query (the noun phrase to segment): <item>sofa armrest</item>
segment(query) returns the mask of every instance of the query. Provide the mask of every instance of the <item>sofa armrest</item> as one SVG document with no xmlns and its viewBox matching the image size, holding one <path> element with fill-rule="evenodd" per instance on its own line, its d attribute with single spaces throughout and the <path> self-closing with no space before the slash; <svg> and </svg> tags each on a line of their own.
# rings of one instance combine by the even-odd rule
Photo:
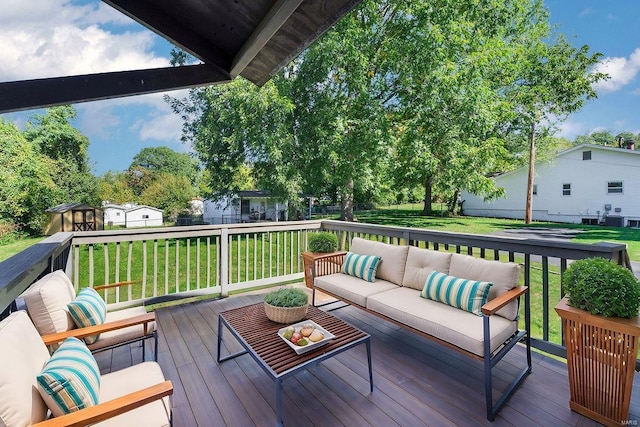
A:
<svg viewBox="0 0 640 427">
<path fill-rule="evenodd" d="M 93 289 L 97 291 L 107 289 L 114 288 L 118 288 L 122 286 L 127 286 L 135 283 L 137 282 L 131 281 L 122 281 L 124 282 L 119 282 L 105 285 L 97 286 L 93 287 Z"/>
<path fill-rule="evenodd" d="M 493 315 L 494 314 L 503 307 L 512 301 L 518 298 L 525 293 L 528 292 L 528 287 L 522 286 L 518 286 L 514 288 L 486 303 L 482 307 L 482 313 L 487 316 Z"/>
<path fill-rule="evenodd" d="M 165 381 L 160 383 L 103 403 L 65 415 L 40 422 L 32 425 L 40 427 L 85 426 L 109 419 L 168 396 L 173 393 L 173 387 L 171 381 Z"/>
<path fill-rule="evenodd" d="M 310 288 L 313 287 L 313 278 L 340 272 L 347 252 L 345 251 L 339 251 L 337 252 L 325 253 L 303 252 L 302 255 L 304 263 L 305 277 L 306 286 Z"/>
<path fill-rule="evenodd" d="M 143 325 L 146 335 L 148 328 L 148 323 L 155 321 L 155 313 L 151 312 L 129 318 L 94 326 L 72 329 L 68 331 L 41 336 L 46 346 L 58 343 L 69 337 L 75 337 L 80 339 L 85 337 L 94 335 L 131 326 L 139 325 Z"/>
</svg>

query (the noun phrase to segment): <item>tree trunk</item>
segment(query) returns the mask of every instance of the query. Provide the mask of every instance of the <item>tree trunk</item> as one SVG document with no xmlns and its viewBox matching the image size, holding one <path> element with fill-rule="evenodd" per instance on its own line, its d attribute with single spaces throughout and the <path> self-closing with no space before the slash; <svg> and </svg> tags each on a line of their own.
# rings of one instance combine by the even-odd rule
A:
<svg viewBox="0 0 640 427">
<path fill-rule="evenodd" d="M 353 207 L 353 200 L 354 184 L 353 179 L 349 179 L 345 185 L 345 189 L 343 190 L 342 199 L 341 220 L 344 221 L 350 221 L 350 222 L 354 220 Z"/>
<path fill-rule="evenodd" d="M 423 214 L 426 215 L 430 213 L 431 212 L 432 192 L 433 176 L 428 176 L 424 183 L 425 194 L 424 201 Z"/>
<path fill-rule="evenodd" d="M 456 190 L 453 195 L 449 201 L 448 206 L 448 210 L 451 215 L 455 214 L 456 207 L 458 202 L 458 199 L 460 194 L 458 190 Z"/>
<path fill-rule="evenodd" d="M 530 149 L 529 170 L 528 175 L 527 194 L 526 198 L 525 221 L 526 224 L 530 224 L 532 220 L 532 202 L 533 188 L 534 174 L 535 152 L 535 121 L 533 121 L 531 125 L 530 142 Z"/>
</svg>

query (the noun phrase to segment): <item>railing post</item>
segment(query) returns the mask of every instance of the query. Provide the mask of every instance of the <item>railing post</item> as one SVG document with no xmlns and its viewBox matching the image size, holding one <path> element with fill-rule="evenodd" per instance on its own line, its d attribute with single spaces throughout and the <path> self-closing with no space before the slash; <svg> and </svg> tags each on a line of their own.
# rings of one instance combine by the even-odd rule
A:
<svg viewBox="0 0 640 427">
<path fill-rule="evenodd" d="M 220 275 L 221 297 L 228 297 L 229 272 L 229 233 L 228 228 L 221 228 L 220 247 Z"/>
</svg>

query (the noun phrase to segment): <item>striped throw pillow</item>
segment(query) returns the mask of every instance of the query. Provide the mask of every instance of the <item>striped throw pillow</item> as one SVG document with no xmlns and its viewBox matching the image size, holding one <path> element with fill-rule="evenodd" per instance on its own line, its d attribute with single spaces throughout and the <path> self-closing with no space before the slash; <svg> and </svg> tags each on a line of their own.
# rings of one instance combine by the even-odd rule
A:
<svg viewBox="0 0 640 427">
<path fill-rule="evenodd" d="M 79 328 L 103 324 L 105 322 L 107 309 L 106 305 L 98 293 L 92 288 L 83 288 L 72 302 L 68 304 L 69 312 L 75 324 Z M 98 340 L 99 335 L 84 337 L 86 344 L 93 344 Z"/>
<path fill-rule="evenodd" d="M 363 279 L 369 282 L 374 282 L 377 268 L 381 260 L 380 256 L 368 255 L 363 255 L 347 252 L 342 268 L 343 273 Z"/>
<path fill-rule="evenodd" d="M 59 416 L 93 406 L 98 403 L 100 387 L 100 372 L 95 359 L 84 343 L 76 338 L 72 337 L 66 339 L 54 353 L 36 379 L 39 392 L 48 407 L 54 416 Z"/>
<path fill-rule="evenodd" d="M 486 302 L 492 283 L 463 279 L 447 275 L 438 271 L 434 271 L 429 274 L 426 280 L 424 287 L 420 294 L 421 297 L 441 302 L 449 305 L 475 314 L 479 316 L 482 316 L 481 308 Z"/>
</svg>

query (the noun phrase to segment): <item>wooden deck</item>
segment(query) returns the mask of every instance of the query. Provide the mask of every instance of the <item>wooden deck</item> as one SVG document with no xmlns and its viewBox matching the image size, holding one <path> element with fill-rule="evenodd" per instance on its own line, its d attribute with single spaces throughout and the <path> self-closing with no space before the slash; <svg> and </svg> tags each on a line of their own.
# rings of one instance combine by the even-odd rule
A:
<svg viewBox="0 0 640 427">
<path fill-rule="evenodd" d="M 568 405 L 569 393 L 565 363 L 533 352 L 533 372 L 491 424 L 485 417 L 482 364 L 472 360 L 353 307 L 347 306 L 331 313 L 371 334 L 374 392 L 369 394 L 365 347 L 359 346 L 324 362 L 283 382 L 283 421 L 287 426 L 469 426 L 480 425 L 503 426 L 592 426 L 598 424 L 569 410 Z M 160 334 L 159 361 L 167 378 L 174 383 L 173 408 L 174 426 L 273 426 L 275 419 L 275 385 L 248 354 L 220 364 L 216 363 L 217 315 L 221 311 L 261 301 L 260 295 L 232 297 L 217 301 L 192 303 L 161 309 L 157 312 Z M 141 359 L 140 345 L 102 353 L 97 357 L 104 370 L 120 368 Z M 518 347 L 493 377 L 498 391 L 521 365 L 525 352 Z M 636 373 L 629 425 L 636 425 L 640 417 L 640 382 Z M 224 334 L 227 351 L 235 351 L 241 349 L 229 334 Z"/>
</svg>

